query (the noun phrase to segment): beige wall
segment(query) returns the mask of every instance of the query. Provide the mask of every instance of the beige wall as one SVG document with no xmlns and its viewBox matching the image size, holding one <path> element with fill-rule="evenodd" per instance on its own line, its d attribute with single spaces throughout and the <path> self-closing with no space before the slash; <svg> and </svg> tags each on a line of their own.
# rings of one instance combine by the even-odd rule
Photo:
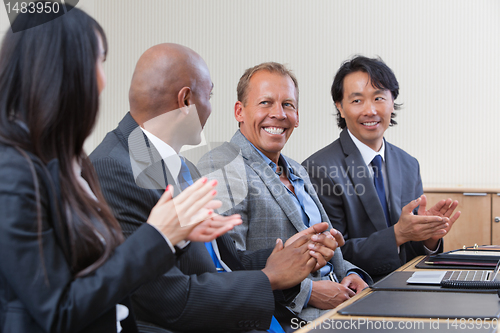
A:
<svg viewBox="0 0 500 333">
<path fill-rule="evenodd" d="M 405 104 L 397 118 L 399 125 L 387 131 L 386 138 L 416 157 L 420 162 L 425 187 L 485 187 L 500 188 L 499 126 L 500 122 L 500 0 L 309 0 L 81 0 L 79 7 L 86 10 L 102 24 L 108 36 L 110 49 L 105 69 L 108 76 L 108 85 L 102 96 L 100 117 L 95 131 L 86 144 L 87 151 L 91 151 L 128 111 L 128 87 L 135 63 L 143 51 L 156 43 L 175 42 L 191 47 L 205 59 L 210 69 L 215 88 L 212 100 L 213 113 L 206 126 L 205 137 L 208 142 L 229 140 L 237 126 L 232 114 L 236 96 L 235 87 L 240 76 L 246 68 L 264 61 L 286 62 L 298 76 L 300 90 L 300 124 L 284 150 L 287 155 L 300 161 L 337 138 L 339 133 L 334 116 L 335 111 L 329 91 L 333 77 L 341 62 L 355 54 L 381 57 L 394 71 L 400 83 L 400 96 L 397 101 Z"/>
</svg>

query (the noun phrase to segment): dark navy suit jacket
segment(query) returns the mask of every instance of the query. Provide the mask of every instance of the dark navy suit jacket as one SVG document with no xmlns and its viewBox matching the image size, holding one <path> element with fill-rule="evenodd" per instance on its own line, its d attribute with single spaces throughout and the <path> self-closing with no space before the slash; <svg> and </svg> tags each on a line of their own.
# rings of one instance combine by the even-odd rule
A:
<svg viewBox="0 0 500 333">
<path fill-rule="evenodd" d="M 345 258 L 366 271 L 375 278 L 388 274 L 416 256 L 426 254 L 422 242 L 408 242 L 402 245 L 399 254 L 393 227 L 398 221 L 403 207 L 423 194 L 422 183 L 417 160 L 399 148 L 387 142 L 385 150 L 385 159 L 389 192 L 389 204 L 391 227 L 388 226 L 370 174 L 361 154 L 345 129 L 341 133 L 339 138 L 329 145 L 310 156 L 302 164 L 306 169 L 331 222 L 332 226 L 341 232 L 344 236 L 346 243 L 342 248 L 342 252 Z"/>
<path fill-rule="evenodd" d="M 254 329 L 265 330 L 269 327 L 273 312 L 282 324 L 289 323 L 293 315 L 280 302 L 286 303 L 298 292 L 297 288 L 283 292 L 277 291 L 273 293 L 268 278 L 261 270 L 265 265 L 272 249 L 250 252 L 238 252 L 232 240 L 228 235 L 223 235 L 216 240 L 222 260 L 234 271 L 229 273 L 216 273 L 216 268 L 203 243 L 191 242 L 187 249 L 181 250 L 175 267 L 155 281 L 141 287 L 132 297 L 135 313 L 138 320 L 149 322 L 168 329 L 180 331 L 246 331 Z M 172 178 L 155 148 L 144 139 L 148 148 L 146 153 L 134 151 L 135 163 L 142 164 L 149 158 L 149 166 L 139 168 L 142 172 L 134 177 L 129 154 L 129 138 L 132 133 L 137 134 L 138 125 L 128 112 L 116 129 L 110 132 L 90 156 L 92 162 L 95 166 L 104 195 L 121 225 L 125 235 L 129 236 L 146 221 L 152 209 L 164 191 L 164 186 L 172 182 Z M 195 180 L 200 174 L 191 163 L 186 161 Z M 157 189 L 142 188 L 157 184 L 161 188 Z"/>
</svg>

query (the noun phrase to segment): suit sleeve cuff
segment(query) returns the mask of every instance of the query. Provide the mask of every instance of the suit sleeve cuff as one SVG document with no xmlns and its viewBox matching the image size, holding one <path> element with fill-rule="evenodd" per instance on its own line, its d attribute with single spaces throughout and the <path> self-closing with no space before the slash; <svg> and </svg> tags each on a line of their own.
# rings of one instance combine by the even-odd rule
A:
<svg viewBox="0 0 500 333">
<path fill-rule="evenodd" d="M 308 294 L 303 306 L 303 308 L 307 307 L 309 301 L 312 293 L 312 280 L 308 281 L 310 282 L 310 286 Z"/>
<path fill-rule="evenodd" d="M 300 286 L 300 290 L 296 297 L 294 299 L 289 305 L 288 308 L 295 313 L 300 313 L 304 307 L 308 302 L 311 295 L 312 289 L 312 281 L 310 278 L 306 278 L 301 282 Z"/>
<path fill-rule="evenodd" d="M 180 249 L 183 249 L 190 244 L 190 241 L 188 240 L 183 240 L 179 242 L 175 245 L 175 246 Z"/>
<path fill-rule="evenodd" d="M 422 244 L 424 248 L 425 253 L 428 255 L 430 255 L 438 253 L 440 248 L 441 248 L 442 239 L 443 238 L 439 239 L 436 249 L 437 250 L 432 250 L 428 249 L 425 245 Z"/>
<path fill-rule="evenodd" d="M 346 276 L 348 276 L 352 274 L 355 274 L 359 276 L 362 280 L 366 282 L 366 280 L 364 278 L 363 274 L 360 272 L 351 271 L 347 273 Z"/>
<path fill-rule="evenodd" d="M 174 247 L 170 241 L 158 228 L 151 224 L 150 224 L 157 232 L 161 234 L 161 235 L 164 239 L 170 248 L 172 252 L 173 253 L 174 253 L 175 255 L 176 251 Z M 185 248 L 183 247 L 187 246 L 188 242 L 186 242 L 182 248 Z M 178 243 L 181 243 L 185 241 L 182 241 Z"/>
</svg>

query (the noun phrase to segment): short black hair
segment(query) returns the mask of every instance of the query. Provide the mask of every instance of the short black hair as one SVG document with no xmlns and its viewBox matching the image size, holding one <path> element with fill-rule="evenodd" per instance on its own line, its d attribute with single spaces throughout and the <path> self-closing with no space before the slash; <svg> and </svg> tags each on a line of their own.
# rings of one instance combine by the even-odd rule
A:
<svg viewBox="0 0 500 333">
<path fill-rule="evenodd" d="M 334 103 L 342 102 L 344 92 L 343 85 L 344 78 L 348 75 L 355 72 L 364 72 L 368 74 L 373 86 L 380 89 L 386 89 L 390 91 L 394 100 L 395 100 L 399 94 L 399 84 L 392 70 L 383 62 L 381 58 L 370 58 L 358 55 L 356 55 L 350 60 L 345 61 L 338 70 L 336 74 L 331 88 L 331 92 Z M 341 116 L 340 112 L 337 107 L 337 125 L 343 130 L 346 126 L 346 122 Z M 396 125 L 397 123 L 394 119 L 397 115 L 392 111 L 391 116 L 390 126 Z M 398 110 L 401 108 L 401 104 L 394 103 L 394 110 Z"/>
</svg>

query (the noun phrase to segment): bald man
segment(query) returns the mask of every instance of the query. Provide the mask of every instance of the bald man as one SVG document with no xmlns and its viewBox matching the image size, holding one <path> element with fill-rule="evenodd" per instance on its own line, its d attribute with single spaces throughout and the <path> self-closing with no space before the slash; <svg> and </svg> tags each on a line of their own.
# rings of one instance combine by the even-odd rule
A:
<svg viewBox="0 0 500 333">
<path fill-rule="evenodd" d="M 298 319 L 285 307 L 298 293 L 297 285 L 312 269 L 316 269 L 330 259 L 337 244 L 333 238 L 319 233 L 327 229 L 325 224 L 324 229 L 311 229 L 295 242 L 286 243 L 284 249 L 278 240 L 277 248 L 251 252 L 238 252 L 230 236 L 224 235 L 209 243 L 176 244 L 178 259 L 176 267 L 154 282 L 141 287 L 132 297 L 134 311 L 139 322 L 149 326 L 154 325 L 174 331 L 221 332 L 234 332 L 273 329 L 273 333 L 287 328 Z M 160 44 L 149 49 L 140 57 L 133 75 L 129 96 L 130 109 L 116 129 L 110 132 L 90 156 L 99 178 L 104 196 L 110 205 L 126 236 L 134 232 L 147 218 L 167 185 L 173 185 L 177 194 L 200 174 L 190 162 L 177 155 L 184 144 L 199 144 L 201 131 L 211 112 L 210 97 L 213 86 L 207 66 L 200 56 L 188 48 L 174 44 Z M 211 222 L 217 227 L 240 217 L 215 216 Z M 281 325 L 274 319 L 273 313 Z"/>
</svg>

